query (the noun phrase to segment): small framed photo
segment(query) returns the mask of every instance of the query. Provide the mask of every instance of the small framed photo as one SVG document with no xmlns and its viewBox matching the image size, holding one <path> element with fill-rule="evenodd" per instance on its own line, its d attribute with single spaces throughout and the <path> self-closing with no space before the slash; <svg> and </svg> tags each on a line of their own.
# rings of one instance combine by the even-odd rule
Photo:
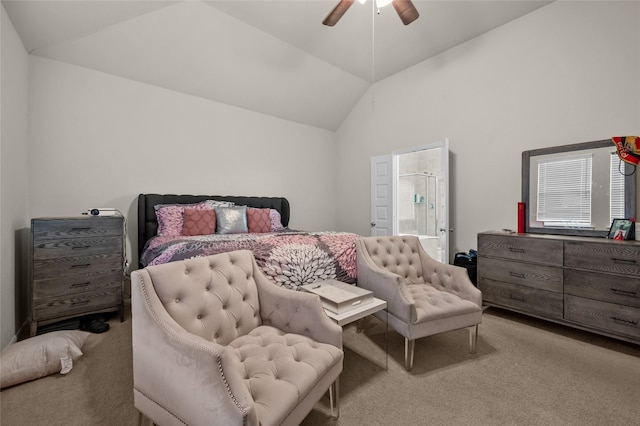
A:
<svg viewBox="0 0 640 426">
<path fill-rule="evenodd" d="M 622 240 L 630 240 L 635 238 L 635 219 L 613 219 L 609 232 L 608 237 L 609 239 Z"/>
</svg>

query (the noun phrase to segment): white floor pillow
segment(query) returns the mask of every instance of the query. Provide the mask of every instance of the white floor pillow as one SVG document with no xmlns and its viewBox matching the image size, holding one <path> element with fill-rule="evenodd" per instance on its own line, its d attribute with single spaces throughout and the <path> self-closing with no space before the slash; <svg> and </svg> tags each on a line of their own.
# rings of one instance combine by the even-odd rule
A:
<svg viewBox="0 0 640 426">
<path fill-rule="evenodd" d="M 65 331 L 56 331 L 29 338 L 10 345 L 0 353 L 0 374 L 1 388 L 3 388 L 57 373 L 65 374 L 71 370 L 74 361 L 82 355 L 81 349 L 87 338 L 92 333 L 76 330 L 67 330 Z"/>
</svg>

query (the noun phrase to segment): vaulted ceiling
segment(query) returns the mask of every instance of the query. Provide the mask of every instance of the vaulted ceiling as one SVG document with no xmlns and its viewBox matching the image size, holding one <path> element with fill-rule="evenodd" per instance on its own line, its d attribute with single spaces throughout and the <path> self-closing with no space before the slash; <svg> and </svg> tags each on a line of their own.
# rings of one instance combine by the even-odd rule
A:
<svg viewBox="0 0 640 426">
<path fill-rule="evenodd" d="M 379 13 L 370 0 L 363 5 L 356 1 L 335 27 L 320 24 L 338 0 L 259 0 L 211 1 L 189 0 L 174 1 L 138 0 L 1 0 L 27 51 L 31 54 L 88 68 L 324 129 L 336 130 L 370 85 L 446 50 L 542 7 L 551 2 L 534 0 L 495 1 L 413 0 L 421 16 L 410 25 L 404 26 L 391 6 L 382 8 Z"/>
</svg>

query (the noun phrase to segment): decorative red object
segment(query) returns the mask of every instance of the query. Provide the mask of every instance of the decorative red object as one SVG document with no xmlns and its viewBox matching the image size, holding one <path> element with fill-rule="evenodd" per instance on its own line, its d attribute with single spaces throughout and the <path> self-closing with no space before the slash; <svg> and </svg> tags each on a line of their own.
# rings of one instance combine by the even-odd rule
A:
<svg viewBox="0 0 640 426">
<path fill-rule="evenodd" d="M 612 138 L 612 142 L 615 144 L 617 151 L 618 155 L 622 161 L 624 161 L 632 165 L 637 166 L 640 162 L 640 137 L 636 136 L 618 136 Z"/>
<path fill-rule="evenodd" d="M 525 203 L 523 202 L 518 202 L 518 223 L 517 232 L 520 233 L 525 233 Z"/>
</svg>

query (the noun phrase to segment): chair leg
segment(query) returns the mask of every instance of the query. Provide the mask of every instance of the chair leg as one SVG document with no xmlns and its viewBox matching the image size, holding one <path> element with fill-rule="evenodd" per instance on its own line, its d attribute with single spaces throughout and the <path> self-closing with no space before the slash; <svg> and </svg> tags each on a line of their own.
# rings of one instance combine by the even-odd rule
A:
<svg viewBox="0 0 640 426">
<path fill-rule="evenodd" d="M 476 353 L 477 345 L 478 324 L 476 324 L 476 325 L 469 328 L 470 346 L 470 353 L 474 354 Z"/>
<path fill-rule="evenodd" d="M 331 416 L 335 419 L 339 418 L 340 411 L 339 404 L 339 376 L 335 381 L 329 388 L 329 392 L 331 411 Z M 336 413 L 334 416 L 334 405 L 336 409 Z"/>
<path fill-rule="evenodd" d="M 137 412 L 139 413 L 138 420 L 138 426 L 143 426 L 148 425 L 153 426 L 157 426 L 150 418 L 145 415 L 140 411 Z"/>
<path fill-rule="evenodd" d="M 405 367 L 407 371 L 411 371 L 413 365 L 414 355 L 415 343 L 415 339 L 413 340 L 409 340 L 409 339 L 405 337 Z"/>
</svg>

